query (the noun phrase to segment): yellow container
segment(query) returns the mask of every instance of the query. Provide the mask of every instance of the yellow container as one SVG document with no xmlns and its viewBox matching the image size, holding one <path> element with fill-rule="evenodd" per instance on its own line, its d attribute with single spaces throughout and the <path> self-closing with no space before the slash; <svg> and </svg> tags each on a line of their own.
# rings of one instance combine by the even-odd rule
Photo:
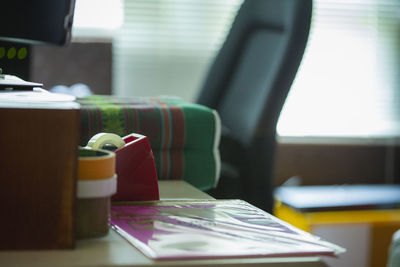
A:
<svg viewBox="0 0 400 267">
<path fill-rule="evenodd" d="M 307 231 L 324 239 L 346 248 L 347 252 L 343 254 L 337 259 L 327 259 L 325 260 L 331 267 L 340 266 L 361 266 L 382 267 L 386 266 L 391 239 L 394 232 L 400 228 L 400 209 L 394 209 L 357 210 L 313 211 L 301 211 L 284 204 L 277 198 L 274 210 L 274 215 L 279 218 L 303 230 Z"/>
</svg>

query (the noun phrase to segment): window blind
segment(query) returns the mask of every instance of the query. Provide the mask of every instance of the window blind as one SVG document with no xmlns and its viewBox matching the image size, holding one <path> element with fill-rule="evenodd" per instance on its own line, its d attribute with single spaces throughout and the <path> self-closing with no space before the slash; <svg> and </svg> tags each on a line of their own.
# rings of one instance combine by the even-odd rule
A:
<svg viewBox="0 0 400 267">
<path fill-rule="evenodd" d="M 212 58 L 224 40 L 233 18 L 242 0 L 134 0 L 124 0 L 124 20 L 121 28 L 116 35 L 114 42 L 113 56 L 114 60 L 113 65 L 113 92 L 117 95 L 153 96 L 162 94 L 175 95 L 187 100 L 194 100 Z"/>
<path fill-rule="evenodd" d="M 283 109 L 278 125 L 278 135 L 285 136 L 367 136 L 377 137 L 398 136 L 400 132 L 400 80 L 399 76 L 400 60 L 400 0 L 314 0 L 313 16 L 309 41 L 300 68 Z M 111 0 L 122 1 L 124 19 L 119 30 L 113 28 L 113 94 L 121 95 L 153 96 L 163 94 L 176 95 L 190 101 L 195 99 L 210 62 L 222 43 L 242 0 Z M 85 17 L 99 13 L 95 3 Z"/>
<path fill-rule="evenodd" d="M 309 40 L 302 63 L 282 112 L 278 126 L 278 135 L 287 136 L 369 136 L 377 137 L 398 136 L 400 132 L 400 85 L 399 81 L 400 51 L 400 2 L 396 0 L 315 0 L 314 5 L 312 25 Z"/>
<path fill-rule="evenodd" d="M 123 19 L 123 11 L 122 0 L 76 0 L 75 5 L 74 18 L 72 32 L 73 41 L 80 38 L 112 38 L 115 31 L 121 26 Z"/>
</svg>

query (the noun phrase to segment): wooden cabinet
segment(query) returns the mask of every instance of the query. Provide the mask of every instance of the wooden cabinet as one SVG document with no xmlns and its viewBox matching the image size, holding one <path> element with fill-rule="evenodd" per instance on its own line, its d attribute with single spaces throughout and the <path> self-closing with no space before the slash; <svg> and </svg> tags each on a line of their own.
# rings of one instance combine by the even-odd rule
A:
<svg viewBox="0 0 400 267">
<path fill-rule="evenodd" d="M 39 104 L 32 108 L 28 105 L 14 106 L 0 104 L 0 145 L 1 149 L 0 160 L 0 203 L 1 209 L 0 232 L 0 250 L 29 249 L 57 249 L 74 247 L 76 179 L 77 158 L 79 127 L 79 110 L 74 103 L 63 103 L 59 106 L 55 104 L 41 108 Z"/>
</svg>

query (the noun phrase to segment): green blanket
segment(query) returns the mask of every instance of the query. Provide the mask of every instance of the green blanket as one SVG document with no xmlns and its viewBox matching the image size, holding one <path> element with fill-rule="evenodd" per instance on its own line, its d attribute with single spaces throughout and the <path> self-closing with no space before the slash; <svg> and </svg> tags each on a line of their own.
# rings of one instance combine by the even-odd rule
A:
<svg viewBox="0 0 400 267">
<path fill-rule="evenodd" d="M 77 99 L 81 106 L 81 134 L 80 145 L 84 146 L 92 136 L 100 132 L 114 133 L 123 136 L 133 133 L 137 133 L 147 136 L 154 154 L 158 177 L 161 180 L 182 179 L 202 190 L 210 189 L 215 185 L 219 176 L 220 165 L 218 148 L 220 135 L 220 123 L 218 115 L 215 111 L 203 106 L 187 102 L 177 98 L 165 97 L 158 98 L 140 97 L 123 98 L 112 96 L 105 96 L 95 95 L 85 98 Z"/>
</svg>

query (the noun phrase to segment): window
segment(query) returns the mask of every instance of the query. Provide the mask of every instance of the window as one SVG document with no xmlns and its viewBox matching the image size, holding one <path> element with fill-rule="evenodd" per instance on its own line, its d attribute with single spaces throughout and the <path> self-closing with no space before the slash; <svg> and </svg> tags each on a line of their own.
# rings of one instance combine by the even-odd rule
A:
<svg viewBox="0 0 400 267">
<path fill-rule="evenodd" d="M 130 95 L 149 96 L 170 94 L 179 96 L 187 100 L 194 100 L 211 60 L 223 41 L 241 0 L 130 0 L 124 0 L 124 23 L 114 41 L 114 83 L 113 90 L 116 95 Z"/>
<path fill-rule="evenodd" d="M 400 132 L 400 0 L 314 0 L 314 12 L 309 42 L 300 68 L 282 112 L 278 125 L 278 134 L 282 136 L 340 136 L 379 137 L 398 136 Z M 189 101 L 194 101 L 211 61 L 224 39 L 242 0 L 101 0 L 77 0 L 75 23 L 79 35 L 89 34 L 100 28 L 113 38 L 113 93 L 117 95 L 150 96 L 166 94 L 177 95 Z M 80 15 L 81 3 L 86 2 L 87 15 Z M 83 21 L 90 18 L 99 13 L 98 20 Z M 92 10 L 100 7 L 100 11 Z"/>
<path fill-rule="evenodd" d="M 75 6 L 74 19 L 72 33 L 73 38 L 105 38 L 112 39 L 117 29 L 122 25 L 123 19 L 123 4 L 122 0 L 75 0 Z"/>
<path fill-rule="evenodd" d="M 278 127 L 278 134 L 285 136 L 360 136 L 386 137 L 400 134 L 400 82 L 399 78 L 400 58 L 400 2 L 396 0 L 315 0 L 312 26 L 309 41 L 304 58 L 281 115 Z"/>
</svg>

